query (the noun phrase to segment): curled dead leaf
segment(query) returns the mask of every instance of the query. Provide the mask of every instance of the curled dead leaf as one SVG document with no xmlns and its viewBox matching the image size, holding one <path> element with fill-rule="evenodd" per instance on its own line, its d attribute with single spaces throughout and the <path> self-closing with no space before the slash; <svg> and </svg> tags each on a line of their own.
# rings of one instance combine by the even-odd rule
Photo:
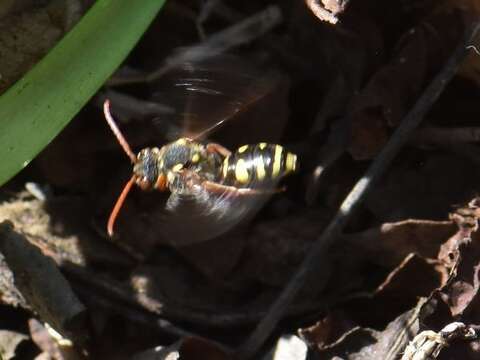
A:
<svg viewBox="0 0 480 360">
<path fill-rule="evenodd" d="M 445 61 L 452 51 L 462 33 L 465 26 L 463 19 L 458 12 L 448 12 L 433 14 L 417 26 L 407 31 L 397 44 L 397 50 L 390 62 L 379 69 L 372 77 L 362 91 L 354 98 L 352 108 L 349 113 L 352 123 L 350 152 L 355 159 L 369 159 L 379 152 L 389 137 L 389 129 L 397 126 L 420 94 L 427 82 Z"/>
<path fill-rule="evenodd" d="M 410 219 L 394 223 L 384 223 L 380 227 L 369 229 L 364 232 L 344 235 L 344 239 L 349 243 L 360 249 L 364 255 L 368 260 L 380 265 L 388 267 L 396 266 L 410 253 L 414 253 L 426 258 L 435 258 L 439 248 L 445 240 L 455 233 L 455 225 L 448 221 L 438 221 Z"/>
</svg>

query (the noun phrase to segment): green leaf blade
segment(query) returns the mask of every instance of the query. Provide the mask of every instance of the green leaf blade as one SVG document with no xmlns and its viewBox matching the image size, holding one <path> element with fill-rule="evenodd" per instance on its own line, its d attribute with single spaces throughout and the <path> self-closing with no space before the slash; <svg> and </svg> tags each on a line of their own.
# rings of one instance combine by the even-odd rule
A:
<svg viewBox="0 0 480 360">
<path fill-rule="evenodd" d="M 147 28 L 164 3 L 164 0 L 98 0 L 73 29 L 39 62 L 21 79 L 14 84 L 7 92 L 0 97 L 0 152 L 2 160 L 0 164 L 0 185 L 2 185 L 27 165 L 64 127 L 96 92 L 122 62 Z"/>
</svg>

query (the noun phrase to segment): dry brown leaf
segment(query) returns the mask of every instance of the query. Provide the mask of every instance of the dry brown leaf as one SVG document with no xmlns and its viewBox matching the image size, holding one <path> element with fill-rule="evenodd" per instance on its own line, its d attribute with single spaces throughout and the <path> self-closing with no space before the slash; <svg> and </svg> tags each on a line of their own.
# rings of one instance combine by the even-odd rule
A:
<svg viewBox="0 0 480 360">
<path fill-rule="evenodd" d="M 446 215 L 452 210 L 452 206 L 469 200 L 474 190 L 480 182 L 480 168 L 471 160 L 461 155 L 442 151 L 436 152 L 423 153 L 413 150 L 397 158 L 393 167 L 375 187 L 366 200 L 366 206 L 374 215 L 377 223 L 394 222 L 407 219 L 445 219 Z M 451 174 L 465 174 L 465 176 L 451 176 Z"/>
<path fill-rule="evenodd" d="M 327 216 L 324 212 L 310 210 L 300 214 L 296 214 L 282 219 L 281 221 L 275 220 L 261 223 L 255 226 L 249 237 L 245 256 L 246 260 L 242 265 L 242 272 L 251 278 L 273 286 L 282 286 L 291 276 L 296 270 L 299 264 L 304 258 L 312 242 L 318 237 L 325 225 L 327 220 Z"/>
<path fill-rule="evenodd" d="M 344 235 L 344 239 L 349 243 L 360 249 L 363 254 L 368 260 L 380 265 L 388 267 L 396 266 L 410 253 L 415 253 L 424 258 L 435 258 L 442 243 L 449 237 L 455 233 L 456 227 L 451 221 L 442 221 L 420 220 L 411 219 L 402 221 L 395 223 L 386 223 L 377 228 L 373 228 L 361 233 L 357 233 Z"/>
<path fill-rule="evenodd" d="M 347 360 L 391 360 L 396 359 L 413 336 L 418 333 L 420 325 L 420 319 L 424 316 L 422 308 L 426 300 L 421 298 L 416 307 L 400 315 L 394 320 L 382 331 L 378 331 L 368 328 L 356 327 L 345 333 L 334 342 L 327 345 L 313 341 L 312 346 L 316 346 L 317 354 L 317 359 L 331 359 L 338 357 Z M 310 338 L 314 341 L 318 341 L 318 337 Z M 305 336 L 309 336 L 305 333 L 301 334 Z M 308 331 L 312 332 L 313 328 Z"/>
<path fill-rule="evenodd" d="M 215 281 L 220 281 L 228 276 L 238 264 L 245 248 L 246 238 L 246 234 L 241 231 L 232 231 L 214 239 L 184 247 L 180 247 L 177 249 L 187 261 L 206 276 Z"/>
<path fill-rule="evenodd" d="M 374 325 L 380 328 L 388 323 L 391 319 L 408 310 L 417 302 L 418 298 L 422 296 L 427 297 L 441 285 L 441 277 L 436 268 L 435 263 L 414 254 L 409 254 L 405 259 L 386 276 L 382 283 L 377 286 L 373 291 L 352 297 L 345 306 L 345 311 L 348 311 L 349 317 L 358 324 L 364 326 L 370 326 Z M 346 285 L 337 283 L 340 275 L 336 274 L 332 285 L 336 289 Z M 364 282 L 370 280 L 367 275 L 373 276 L 368 273 L 364 275 Z M 342 276 L 342 282 L 347 282 L 345 274 Z M 351 277 L 354 276 L 352 272 Z"/>
<path fill-rule="evenodd" d="M 435 14 L 407 32 L 400 40 L 397 45 L 397 50 L 390 62 L 377 71 L 360 94 L 354 98 L 352 108 L 349 113 L 352 123 L 352 137 L 350 147 L 350 152 L 355 159 L 369 159 L 379 152 L 389 137 L 389 129 L 397 126 L 416 100 L 427 83 L 449 56 L 457 43 L 463 31 L 464 25 L 463 20 L 456 11 Z"/>
<path fill-rule="evenodd" d="M 450 216 L 457 222 L 459 228 L 456 234 L 449 238 L 442 246 L 438 254 L 438 258 L 441 262 L 443 266 L 443 282 L 447 284 L 442 290 L 443 295 L 443 299 L 449 306 L 453 316 L 461 315 L 468 308 L 479 303 L 478 294 L 480 286 L 479 274 L 480 268 L 480 234 L 476 232 L 479 213 L 475 203 L 471 202 L 469 208 L 461 208 L 456 213 Z"/>
<path fill-rule="evenodd" d="M 440 286 L 440 276 L 435 269 L 434 263 L 423 258 L 415 254 L 409 254 L 388 276 L 382 284 L 376 289 L 375 294 L 374 302 L 376 306 L 382 303 L 391 311 L 403 302 L 411 302 L 420 296 L 428 296 L 434 290 Z M 392 301 L 395 301 L 395 306 L 392 306 Z"/>
<path fill-rule="evenodd" d="M 325 348 L 334 343 L 344 335 L 358 328 L 355 323 L 347 319 L 346 314 L 338 311 L 332 311 L 323 318 L 313 325 L 305 328 L 300 329 L 298 331 L 302 338 L 306 340 L 309 344 L 319 348 Z"/>
</svg>

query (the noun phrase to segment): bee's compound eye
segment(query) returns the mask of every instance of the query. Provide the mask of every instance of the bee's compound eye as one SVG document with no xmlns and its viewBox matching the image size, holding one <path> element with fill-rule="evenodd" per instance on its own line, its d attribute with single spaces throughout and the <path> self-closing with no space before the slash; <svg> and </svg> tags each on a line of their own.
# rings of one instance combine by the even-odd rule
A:
<svg viewBox="0 0 480 360">
<path fill-rule="evenodd" d="M 142 177 L 142 178 L 137 179 L 136 184 L 143 190 L 147 190 L 151 189 L 151 184 L 146 177 Z"/>
</svg>

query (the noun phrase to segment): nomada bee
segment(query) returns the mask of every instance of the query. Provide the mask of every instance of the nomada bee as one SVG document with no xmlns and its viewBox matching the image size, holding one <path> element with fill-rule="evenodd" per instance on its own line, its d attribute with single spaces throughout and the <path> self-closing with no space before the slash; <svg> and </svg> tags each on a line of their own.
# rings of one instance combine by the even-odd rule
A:
<svg viewBox="0 0 480 360">
<path fill-rule="evenodd" d="M 171 110 L 152 120 L 152 124 L 160 129 L 167 144 L 160 148 L 150 147 L 134 154 L 112 118 L 108 101 L 104 105 L 105 117 L 119 142 L 133 163 L 133 174 L 118 199 L 108 221 L 108 234 L 113 234 L 114 223 L 129 191 L 134 184 L 145 190 L 158 190 L 169 194 L 166 203 L 161 206 L 162 211 L 152 211 L 148 217 L 151 224 L 161 224 L 155 236 L 175 246 L 187 245 L 212 238 L 226 231 L 254 214 L 273 193 L 279 192 L 278 184 L 282 177 L 297 170 L 297 157 L 275 143 L 281 132 L 286 111 L 284 90 L 288 87 L 288 80 L 274 70 L 261 70 L 234 56 L 222 55 L 199 61 L 188 61 L 173 68 L 152 86 L 150 101 L 161 104 Z M 235 139 L 244 137 L 259 140 L 267 138 L 269 142 L 241 146 L 232 152 L 222 145 L 204 140 L 206 136 L 219 129 L 228 122 L 244 118 L 240 131 L 232 134 Z M 283 102 L 273 109 L 267 108 L 268 104 L 275 104 L 279 101 Z M 229 127 L 224 134 L 232 133 L 235 127 Z M 266 113 L 261 117 L 263 107 Z"/>
<path fill-rule="evenodd" d="M 240 197 L 248 197 L 277 192 L 280 191 L 272 188 L 281 178 L 297 170 L 297 156 L 285 150 L 281 145 L 275 144 L 260 143 L 252 145 L 244 145 L 232 152 L 218 143 L 210 143 L 204 144 L 193 139 L 184 137 L 160 147 L 143 148 L 136 156 L 116 124 L 110 112 L 110 103 L 107 99 L 104 104 L 104 115 L 111 129 L 125 152 L 133 164 L 133 174 L 121 193 L 110 215 L 107 226 L 108 235 L 113 236 L 114 223 L 127 196 L 134 183 L 144 190 L 171 191 L 170 204 L 179 196 L 193 197 L 200 199 L 200 194 L 207 196 L 212 195 L 218 198 L 231 200 Z"/>
</svg>

